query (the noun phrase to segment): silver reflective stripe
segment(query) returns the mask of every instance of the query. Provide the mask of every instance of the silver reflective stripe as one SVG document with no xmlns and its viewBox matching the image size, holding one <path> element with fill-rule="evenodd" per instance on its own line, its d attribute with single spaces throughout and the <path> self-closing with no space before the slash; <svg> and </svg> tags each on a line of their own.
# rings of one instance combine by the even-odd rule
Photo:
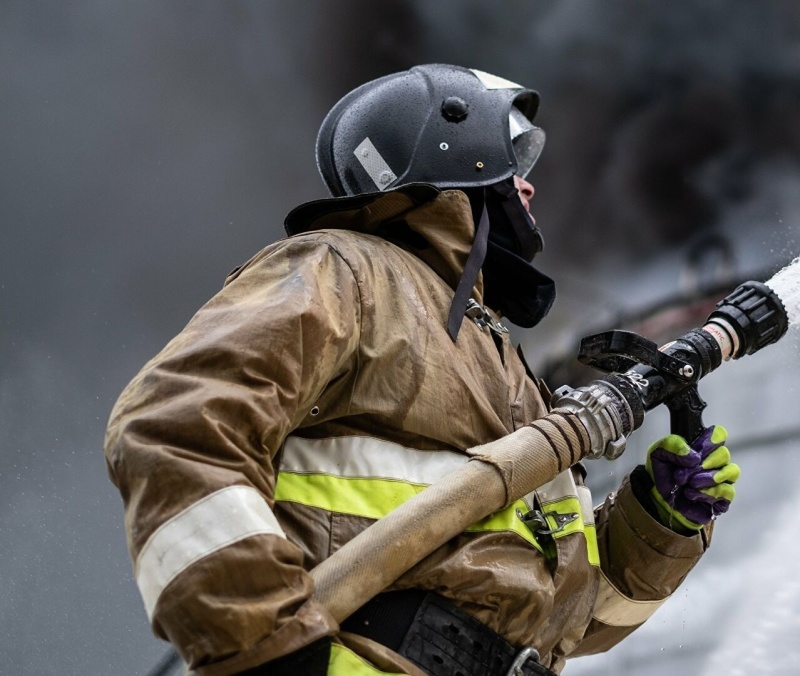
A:
<svg viewBox="0 0 800 676">
<path fill-rule="evenodd" d="M 601 570 L 601 576 L 593 613 L 593 617 L 599 621 L 611 626 L 624 627 L 636 626 L 646 621 L 666 600 L 648 601 L 639 601 L 631 599 L 622 594 L 608 579 Z"/>
<path fill-rule="evenodd" d="M 358 145 L 354 151 L 354 155 L 380 191 L 385 190 L 398 178 L 372 143 L 368 136 Z"/>
<path fill-rule="evenodd" d="M 433 483 L 452 471 L 464 465 L 470 459 L 465 455 L 443 450 L 427 451 L 407 448 L 395 443 L 371 437 L 348 436 L 318 439 L 306 439 L 290 435 L 286 440 L 280 469 L 281 473 L 322 474 L 350 478 L 382 478 L 427 485 Z"/>
<path fill-rule="evenodd" d="M 535 128 L 533 124 L 528 119 L 518 108 L 512 106 L 509 116 L 509 129 L 512 140 L 516 139 L 518 136 Z"/>
<path fill-rule="evenodd" d="M 567 497 L 578 497 L 577 489 L 571 469 L 568 469 L 563 471 L 552 480 L 542 485 L 535 491 L 542 505 L 560 500 Z"/>
<path fill-rule="evenodd" d="M 152 620 L 154 609 L 163 590 L 178 575 L 194 563 L 220 549 L 243 539 L 260 534 L 273 534 L 286 538 L 283 530 L 261 494 L 255 488 L 243 486 L 232 486 L 218 491 L 193 504 L 165 523 L 154 532 L 142 548 L 135 565 L 136 580 L 143 598 L 148 617 Z"/>
<path fill-rule="evenodd" d="M 589 488 L 585 486 L 576 486 L 578 499 L 581 507 L 583 521 L 585 525 L 595 525 L 594 510 L 592 500 L 591 492 Z"/>
<path fill-rule="evenodd" d="M 470 69 L 473 74 L 480 80 L 487 89 L 522 89 L 521 85 L 501 77 L 475 69 Z"/>
</svg>

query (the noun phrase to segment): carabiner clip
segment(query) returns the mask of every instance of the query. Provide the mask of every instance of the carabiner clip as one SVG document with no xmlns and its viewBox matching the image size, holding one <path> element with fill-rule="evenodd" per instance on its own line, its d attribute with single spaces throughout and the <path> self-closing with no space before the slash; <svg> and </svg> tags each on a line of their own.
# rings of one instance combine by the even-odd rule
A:
<svg viewBox="0 0 800 676">
<path fill-rule="evenodd" d="M 524 515 L 521 510 L 517 510 L 517 515 L 533 533 L 544 536 L 562 532 L 566 526 L 577 519 L 579 515 L 578 513 L 568 513 L 564 514 L 556 512 L 542 512 L 535 509 Z M 550 516 L 556 523 L 556 527 L 552 529 L 546 517 Z"/>
<path fill-rule="evenodd" d="M 521 650 L 516 656 L 505 676 L 523 676 L 523 667 L 530 659 L 539 664 L 540 657 L 540 653 L 534 648 L 528 647 Z"/>
<path fill-rule="evenodd" d="M 500 322 L 494 319 L 484 307 L 477 303 L 478 302 L 471 298 L 468 301 L 465 315 L 473 320 L 480 329 L 486 328 L 498 335 L 509 333 L 508 329 Z"/>
</svg>

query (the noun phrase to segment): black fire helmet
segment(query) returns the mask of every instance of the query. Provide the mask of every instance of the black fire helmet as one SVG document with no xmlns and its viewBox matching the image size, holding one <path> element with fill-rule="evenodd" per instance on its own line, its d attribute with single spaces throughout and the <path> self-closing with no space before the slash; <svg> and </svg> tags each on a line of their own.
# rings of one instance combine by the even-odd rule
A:
<svg viewBox="0 0 800 676">
<path fill-rule="evenodd" d="M 547 314 L 555 297 L 554 282 L 529 264 L 543 246 L 542 235 L 516 195 L 513 176 L 526 177 L 540 155 L 546 134 L 532 123 L 540 102 L 538 93 L 503 78 L 479 70 L 444 64 L 429 64 L 373 80 L 348 93 L 328 113 L 317 136 L 316 151 L 318 169 L 332 195 L 339 198 L 388 190 L 414 183 L 427 183 L 443 189 L 452 188 L 464 190 L 472 201 L 476 230 L 474 242 L 450 309 L 446 330 L 455 342 L 474 283 L 483 268 L 486 301 L 520 326 L 531 327 Z"/>
<path fill-rule="evenodd" d="M 331 194 L 338 197 L 380 191 L 410 183 L 424 182 L 443 188 L 487 187 L 517 174 L 524 177 L 535 163 L 544 142 L 544 132 L 531 124 L 539 105 L 539 93 L 499 77 L 478 70 L 442 64 L 419 66 L 366 83 L 343 97 L 328 113 L 319 131 L 316 146 L 317 166 Z"/>
</svg>

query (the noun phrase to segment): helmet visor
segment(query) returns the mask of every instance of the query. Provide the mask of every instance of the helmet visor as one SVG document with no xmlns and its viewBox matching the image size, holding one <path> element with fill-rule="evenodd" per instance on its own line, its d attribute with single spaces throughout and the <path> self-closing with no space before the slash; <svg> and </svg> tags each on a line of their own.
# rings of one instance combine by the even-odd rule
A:
<svg viewBox="0 0 800 676">
<path fill-rule="evenodd" d="M 522 178 L 526 177 L 533 167 L 542 151 L 545 140 L 545 133 L 541 128 L 534 126 L 518 108 L 512 107 L 509 116 L 509 126 L 513 149 L 517 162 L 517 169 L 516 174 Z"/>
</svg>

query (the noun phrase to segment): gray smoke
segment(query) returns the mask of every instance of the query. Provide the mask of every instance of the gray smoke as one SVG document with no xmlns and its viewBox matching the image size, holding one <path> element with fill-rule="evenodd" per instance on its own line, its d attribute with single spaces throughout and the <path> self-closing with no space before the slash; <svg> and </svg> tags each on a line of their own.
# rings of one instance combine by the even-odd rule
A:
<svg viewBox="0 0 800 676">
<path fill-rule="evenodd" d="M 536 216 L 547 237 L 547 258 L 558 266 L 577 267 L 599 249 L 621 250 L 628 256 L 650 256 L 716 225 L 721 205 L 749 197 L 754 166 L 800 156 L 798 41 L 800 34 L 800 9 L 790 3 L 642 3 L 631 1 L 589 4 L 573 0 L 556 3 L 505 3 L 500 13 L 494 3 L 476 0 L 466 3 L 417 3 L 437 30 L 428 32 L 426 47 L 435 53 L 441 43 L 462 61 L 480 66 L 500 64 L 509 77 L 541 90 L 543 99 L 538 121 L 548 131 L 548 145 L 532 177 L 539 192 Z M 458 12 L 455 6 L 469 6 L 469 11 Z"/>
</svg>

